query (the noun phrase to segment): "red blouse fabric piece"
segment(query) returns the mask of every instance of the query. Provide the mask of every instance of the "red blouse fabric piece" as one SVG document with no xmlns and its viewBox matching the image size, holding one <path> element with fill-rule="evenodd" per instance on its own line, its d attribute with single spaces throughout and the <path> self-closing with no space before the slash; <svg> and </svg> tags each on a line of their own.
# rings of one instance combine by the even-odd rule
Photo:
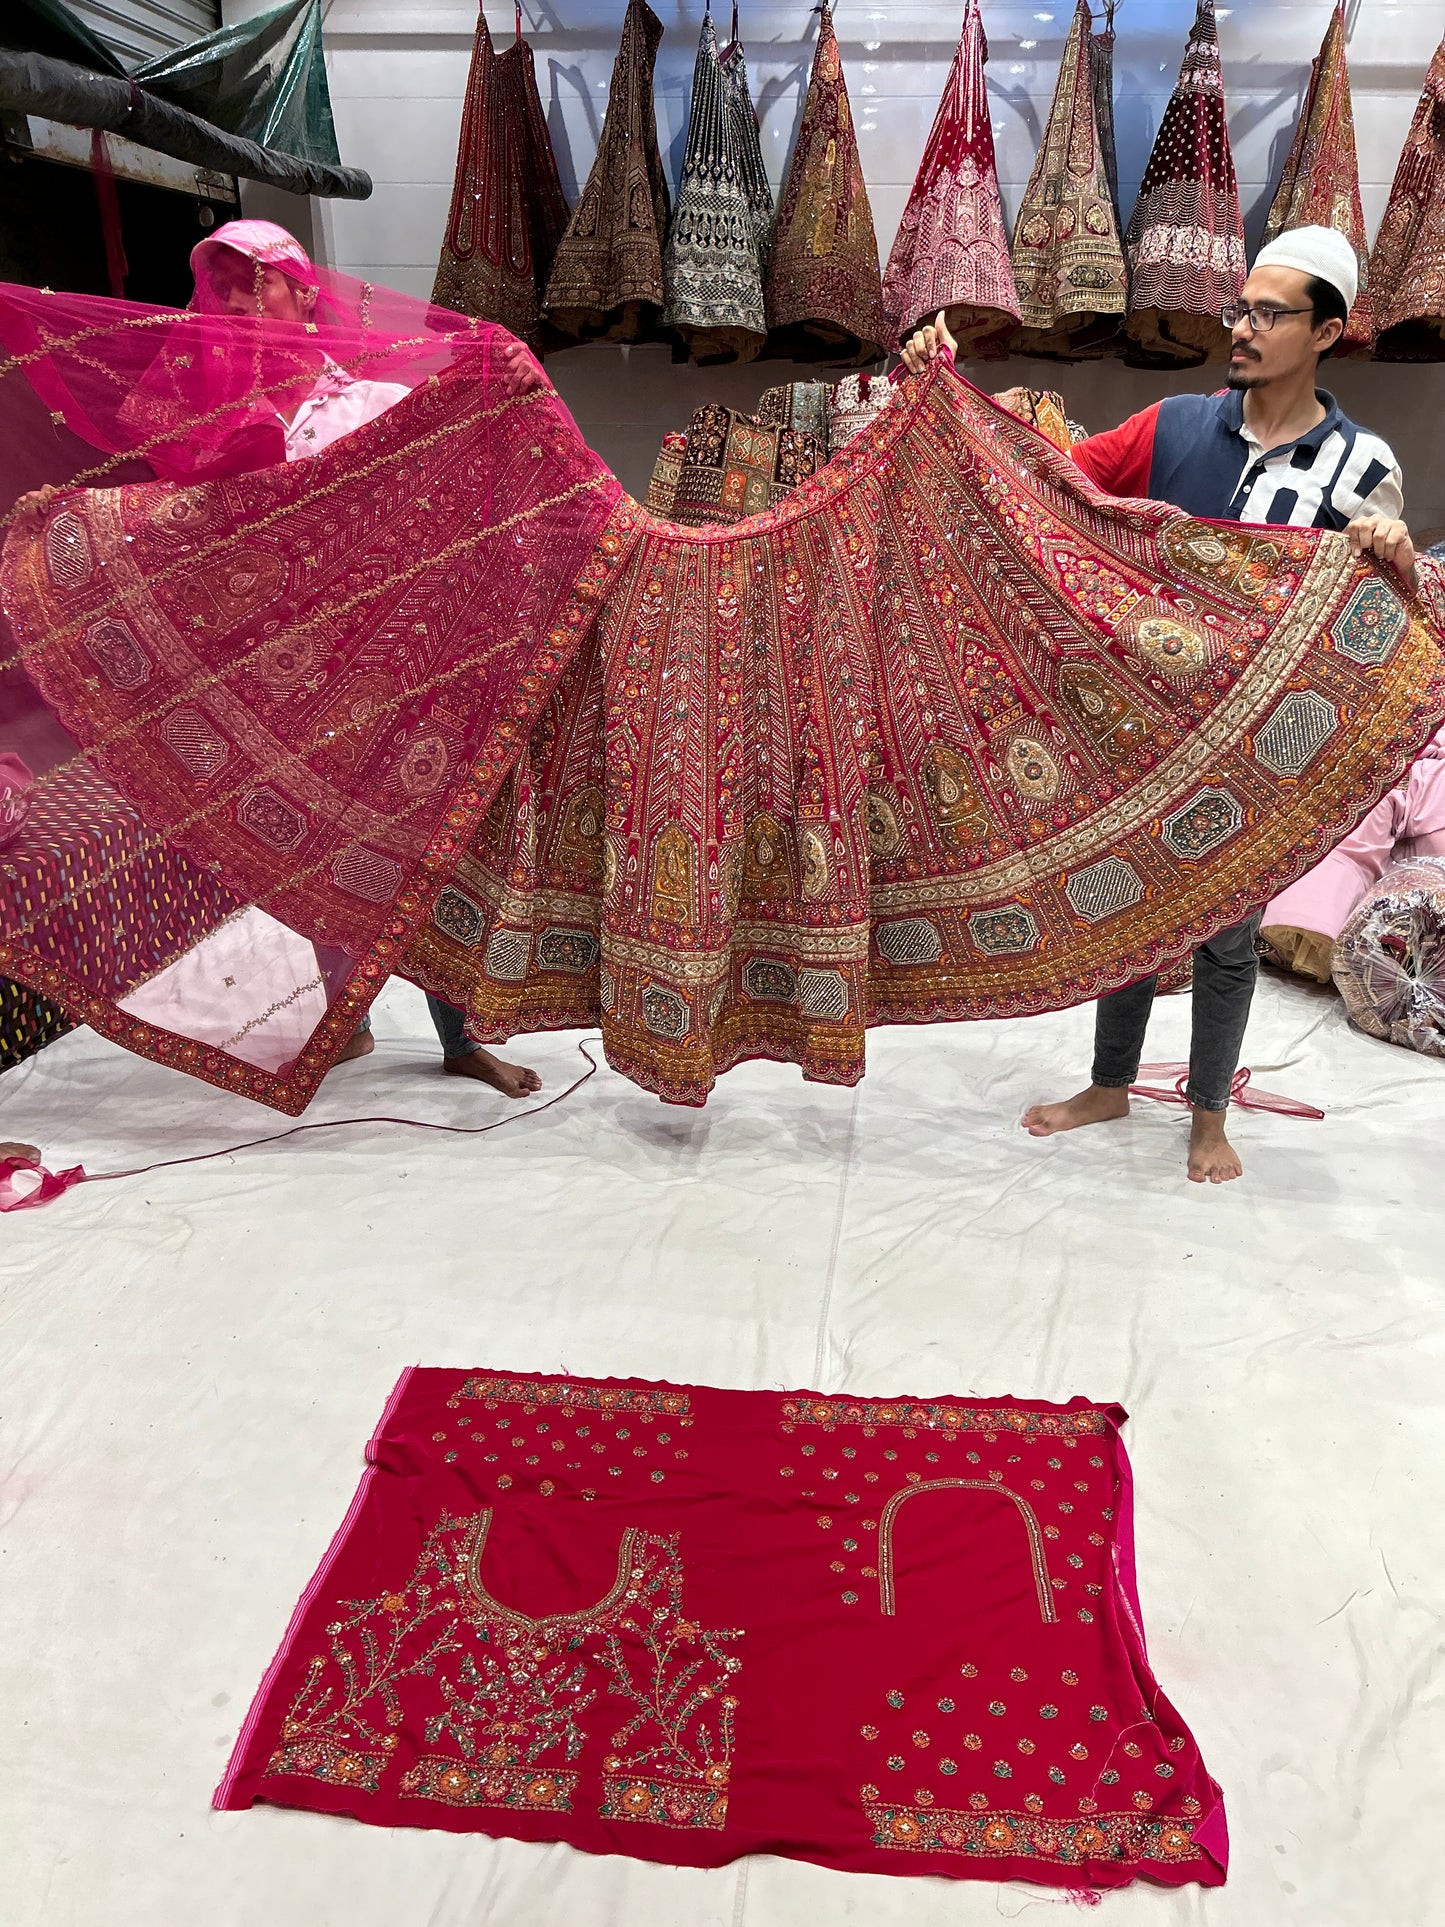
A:
<svg viewBox="0 0 1445 1927">
<path fill-rule="evenodd" d="M 1148 1668 L 1134 1578 L 1130 1479 L 1117 1406 L 843 1397 L 416 1369 L 402 1377 L 370 1445 L 363 1483 L 264 1680 L 215 1801 L 223 1809 L 267 1801 L 396 1824 L 484 1832 L 680 1864 L 718 1865 L 750 1852 L 780 1853 L 843 1869 L 1115 1887 L 1145 1876 L 1167 1885 L 1222 1883 L 1228 1855 L 1223 1804 L 1195 1743 Z"/>
</svg>

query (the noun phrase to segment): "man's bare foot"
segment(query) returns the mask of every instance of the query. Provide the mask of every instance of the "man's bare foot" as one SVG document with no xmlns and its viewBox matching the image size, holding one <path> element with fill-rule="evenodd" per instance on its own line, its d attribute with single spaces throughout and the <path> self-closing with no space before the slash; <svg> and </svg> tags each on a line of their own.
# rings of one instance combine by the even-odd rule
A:
<svg viewBox="0 0 1445 1927">
<path fill-rule="evenodd" d="M 1243 1173 L 1242 1161 L 1230 1143 L 1225 1132 L 1226 1113 L 1196 1109 L 1193 1114 L 1187 1170 L 1189 1180 L 1201 1183 L 1223 1183 L 1240 1177 Z"/>
<path fill-rule="evenodd" d="M 541 1079 L 534 1070 L 506 1062 L 481 1046 L 463 1056 L 443 1059 L 443 1068 L 450 1075 L 474 1078 L 491 1086 L 509 1098 L 515 1099 L 541 1091 Z"/>
<path fill-rule="evenodd" d="M 375 1048 L 375 1041 L 371 1030 L 367 1028 L 356 1031 L 336 1061 L 341 1063 L 361 1058 L 372 1053 Z"/>
<path fill-rule="evenodd" d="M 0 1163 L 10 1160 L 17 1160 L 23 1163 L 34 1165 L 39 1165 L 41 1153 L 37 1147 L 18 1142 L 0 1141 Z"/>
<path fill-rule="evenodd" d="M 1063 1102 L 1031 1106 L 1021 1120 L 1022 1128 L 1037 1137 L 1044 1137 L 1083 1126 L 1121 1119 L 1129 1114 L 1129 1096 L 1126 1088 L 1091 1087 Z"/>
</svg>

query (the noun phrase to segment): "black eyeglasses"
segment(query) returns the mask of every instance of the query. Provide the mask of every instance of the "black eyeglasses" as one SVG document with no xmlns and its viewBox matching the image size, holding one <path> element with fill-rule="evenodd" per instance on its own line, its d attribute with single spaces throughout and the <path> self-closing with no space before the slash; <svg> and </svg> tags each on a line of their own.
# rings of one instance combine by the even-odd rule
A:
<svg viewBox="0 0 1445 1927">
<path fill-rule="evenodd" d="M 1267 305 L 1254 307 L 1242 300 L 1234 300 L 1225 304 L 1221 312 L 1221 319 L 1224 326 L 1231 331 L 1247 318 L 1252 333 L 1270 332 L 1279 316 L 1312 313 L 1312 308 L 1285 309 Z"/>
</svg>

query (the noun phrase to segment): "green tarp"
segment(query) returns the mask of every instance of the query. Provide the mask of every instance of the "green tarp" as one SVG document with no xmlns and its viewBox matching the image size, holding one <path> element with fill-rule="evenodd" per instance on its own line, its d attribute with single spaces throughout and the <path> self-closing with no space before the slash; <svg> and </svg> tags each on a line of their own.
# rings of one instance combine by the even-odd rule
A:
<svg viewBox="0 0 1445 1927">
<path fill-rule="evenodd" d="M 339 158 L 323 57 L 321 0 L 283 0 L 283 4 L 241 23 L 222 29 L 134 69 L 132 78 L 150 92 L 231 133 L 301 160 L 337 167 Z"/>
<path fill-rule="evenodd" d="M 139 66 L 130 75 L 115 54 L 60 0 L 0 0 L 0 49 L 66 62 L 95 74 L 132 80 L 149 94 L 222 131 L 301 162 L 334 168 L 340 165 L 323 56 L 321 0 L 291 0 L 234 26 L 223 28 Z"/>
</svg>

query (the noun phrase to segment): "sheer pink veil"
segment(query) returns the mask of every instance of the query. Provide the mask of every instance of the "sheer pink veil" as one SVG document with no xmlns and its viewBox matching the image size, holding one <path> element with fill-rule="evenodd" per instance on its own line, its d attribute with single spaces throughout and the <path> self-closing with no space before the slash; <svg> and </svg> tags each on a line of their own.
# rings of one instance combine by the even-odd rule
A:
<svg viewBox="0 0 1445 1927">
<path fill-rule="evenodd" d="M 288 1111 L 301 1109 L 437 901 L 590 620 L 576 591 L 621 488 L 591 452 L 529 351 L 498 327 L 315 265 L 285 230 L 249 220 L 222 227 L 195 250 L 196 297 L 185 311 L 0 285 L 0 429 L 11 499 L 43 482 L 77 484 L 10 530 L 0 568 L 0 745 L 35 771 L 27 813 L 0 873 L 0 973 L 24 980 L 127 1046 Z M 325 374 L 393 385 L 388 410 L 315 457 L 286 464 L 282 418 Z"/>
<path fill-rule="evenodd" d="M 150 473 L 173 480 L 198 480 L 267 465 L 284 459 L 277 403 L 313 384 L 328 361 L 354 377 L 414 385 L 445 368 L 487 326 L 423 301 L 313 264 L 296 239 L 274 223 L 247 220 L 227 224 L 199 243 L 192 255 L 196 292 L 185 311 L 0 283 L 0 425 L 7 446 L 0 453 L 0 509 L 42 482 L 74 481 L 103 485 L 138 472 L 121 468 L 126 460 L 144 460 Z M 279 274 L 298 297 L 292 320 L 268 303 L 268 275 Z M 236 300 L 237 267 L 251 277 L 253 300 Z"/>
</svg>

